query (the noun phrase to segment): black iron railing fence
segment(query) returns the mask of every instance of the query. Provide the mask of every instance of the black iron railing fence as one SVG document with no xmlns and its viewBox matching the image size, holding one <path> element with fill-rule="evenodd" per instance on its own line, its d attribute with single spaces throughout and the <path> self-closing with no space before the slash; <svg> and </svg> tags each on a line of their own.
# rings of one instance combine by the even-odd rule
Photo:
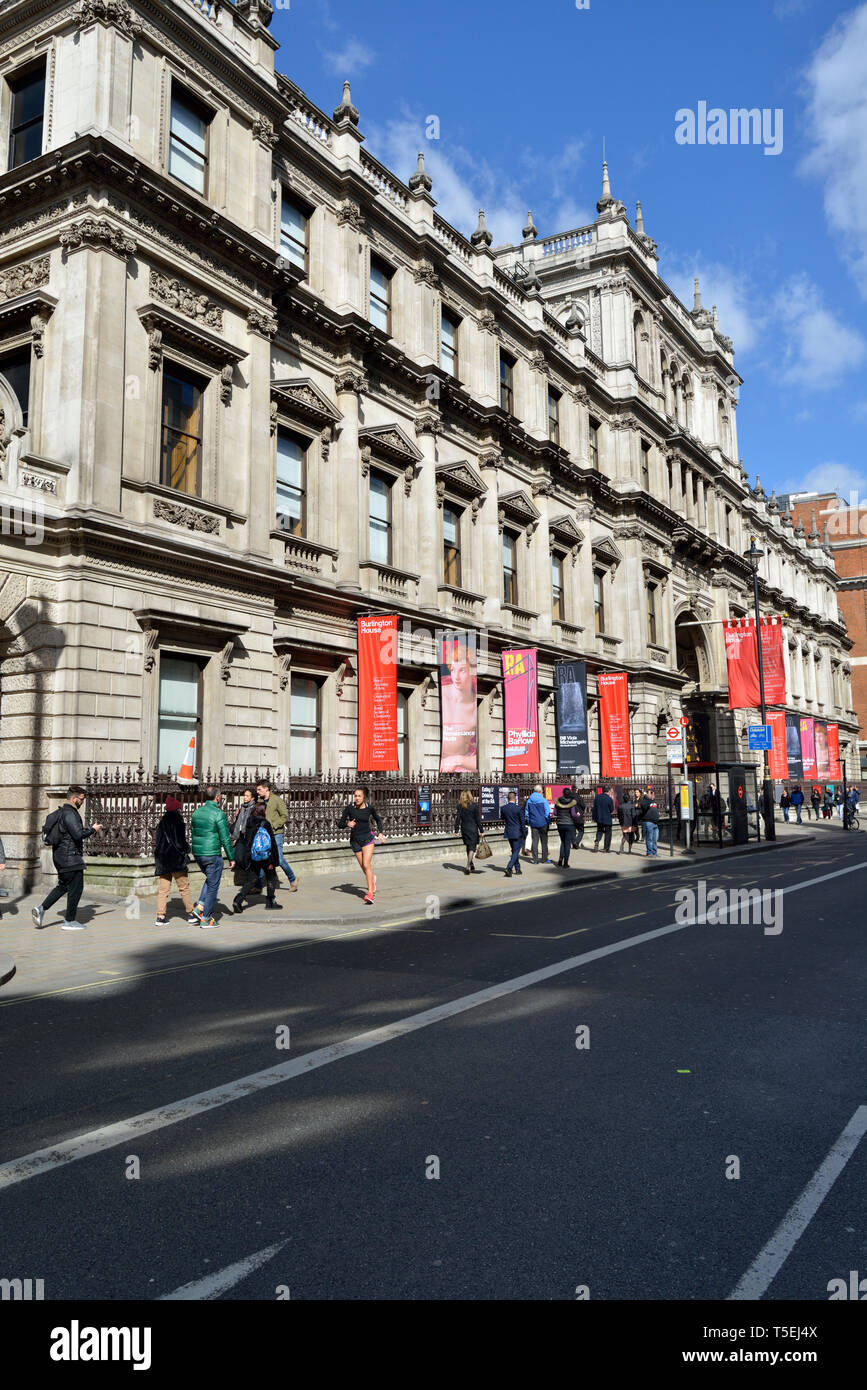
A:
<svg viewBox="0 0 867 1390">
<path fill-rule="evenodd" d="M 212 783 L 220 788 L 230 826 L 239 808 L 244 788 L 266 777 L 286 803 L 290 818 L 284 834 L 287 845 L 342 843 L 349 836 L 336 825 L 345 806 L 351 802 L 353 788 L 362 783 L 370 788 L 371 800 L 382 815 L 389 838 L 452 834 L 459 794 L 466 788 L 478 796 L 480 784 L 517 786 L 522 804 L 535 784 L 572 783 L 584 804 L 588 815 L 598 778 L 486 772 L 473 775 L 417 772 L 408 776 L 378 773 L 360 774 L 350 770 L 284 777 L 269 768 L 224 768 L 207 771 L 196 786 L 180 786 L 173 775 L 153 772 L 148 778 L 142 765 L 88 770 L 85 781 L 87 796 L 85 812 L 90 823 L 103 823 L 104 831 L 90 843 L 90 854 L 114 857 L 149 857 L 153 851 L 153 836 L 168 794 L 180 798 L 188 825 L 192 813 L 204 800 L 204 787 Z M 619 798 L 625 788 L 653 786 L 662 815 L 668 813 L 666 773 L 658 771 L 636 773 L 626 782 L 609 783 Z M 417 803 L 419 787 L 429 788 L 431 805 L 428 825 L 417 824 Z"/>
</svg>

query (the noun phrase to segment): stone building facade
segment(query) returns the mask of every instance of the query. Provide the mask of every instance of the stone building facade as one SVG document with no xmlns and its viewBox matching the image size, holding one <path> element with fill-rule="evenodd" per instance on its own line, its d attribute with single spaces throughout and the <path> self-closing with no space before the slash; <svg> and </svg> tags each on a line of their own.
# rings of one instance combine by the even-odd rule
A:
<svg viewBox="0 0 867 1390">
<path fill-rule="evenodd" d="M 502 767 L 501 649 L 513 645 L 538 647 L 543 767 L 555 771 L 552 665 L 559 658 L 587 658 L 592 744 L 596 748 L 596 672 L 627 670 L 636 768 L 659 766 L 661 728 L 685 707 L 693 716 L 694 756 L 729 759 L 745 753 L 744 717 L 728 715 L 721 619 L 751 610 L 753 581 L 743 553 L 754 533 L 765 551 L 761 592 L 766 613 L 788 612 L 791 705 L 855 727 L 832 558 L 748 478 L 738 459 L 734 349 L 698 296 L 688 311 L 659 276 L 655 243 L 610 192 L 607 168 L 594 224 L 544 239 L 529 219 L 520 245 L 496 247 L 483 219 L 469 240 L 440 218 L 423 160 L 405 183 L 367 151 L 349 88 L 330 116 L 276 69 L 268 0 L 8 0 L 0 12 L 0 741 L 3 763 L 0 824 L 10 854 L 29 855 L 51 789 L 97 766 L 175 767 L 192 723 L 199 733 L 199 766 L 355 767 L 357 615 L 397 612 L 404 627 L 399 671 L 401 754 L 406 769 L 437 768 L 440 714 L 433 635 L 437 628 L 477 629 L 486 639 L 479 670 L 480 767 Z"/>
</svg>

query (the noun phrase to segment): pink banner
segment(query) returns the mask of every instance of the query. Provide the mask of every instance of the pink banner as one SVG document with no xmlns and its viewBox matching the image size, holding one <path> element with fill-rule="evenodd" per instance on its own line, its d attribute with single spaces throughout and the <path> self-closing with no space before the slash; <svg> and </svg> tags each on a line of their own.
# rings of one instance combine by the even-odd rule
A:
<svg viewBox="0 0 867 1390">
<path fill-rule="evenodd" d="M 829 779 L 833 781 L 842 780 L 842 769 L 840 761 L 839 727 L 836 723 L 827 725 L 829 760 Z"/>
<path fill-rule="evenodd" d="M 817 776 L 815 748 L 815 722 L 813 718 L 801 717 L 799 721 L 800 736 L 803 770 L 802 777 L 806 779 Z"/>
<path fill-rule="evenodd" d="M 502 665 L 504 685 L 504 769 L 506 774 L 514 772 L 536 772 L 540 771 L 538 725 L 537 654 L 535 649 L 519 649 L 502 652 Z"/>
</svg>

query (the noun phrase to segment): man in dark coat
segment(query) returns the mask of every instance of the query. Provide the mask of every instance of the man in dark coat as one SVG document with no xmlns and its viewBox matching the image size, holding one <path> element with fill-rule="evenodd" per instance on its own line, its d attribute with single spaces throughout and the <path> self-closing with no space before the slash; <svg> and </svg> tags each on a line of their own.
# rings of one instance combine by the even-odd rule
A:
<svg viewBox="0 0 867 1390">
<path fill-rule="evenodd" d="M 245 880 L 242 888 L 233 901 L 233 910 L 238 915 L 244 910 L 245 900 L 257 887 L 260 870 L 264 869 L 267 899 L 266 906 L 267 910 L 282 910 L 281 905 L 276 903 L 275 898 L 278 884 L 276 868 L 280 861 L 280 854 L 273 830 L 266 816 L 266 805 L 262 802 L 256 802 L 253 807 L 241 839 L 247 850 L 247 868 Z M 258 833 L 263 830 L 269 838 L 270 844 L 267 859 L 253 858 L 253 846 Z"/>
<path fill-rule="evenodd" d="M 502 817 L 505 825 L 504 836 L 508 841 L 512 852 L 506 871 L 506 876 L 511 877 L 513 872 L 521 876 L 520 854 L 525 834 L 523 817 L 517 803 L 517 798 L 515 792 L 509 792 L 507 802 L 502 808 Z"/>
<path fill-rule="evenodd" d="M 591 816 L 596 825 L 596 836 L 592 851 L 597 853 L 600 841 L 604 839 L 603 852 L 609 852 L 611 847 L 612 830 L 614 815 L 614 803 L 605 786 L 599 788 L 593 802 Z"/>
<path fill-rule="evenodd" d="M 86 798 L 85 788 L 73 786 L 68 789 L 65 803 L 47 818 L 44 829 L 51 845 L 54 866 L 58 874 L 58 883 L 39 906 L 32 908 L 33 921 L 37 929 L 42 928 L 45 911 L 63 897 L 67 898 L 66 915 L 61 925 L 64 930 L 85 930 L 84 924 L 77 921 L 76 915 L 84 884 L 83 840 L 102 829 L 102 823 L 84 827 L 79 812 Z"/>
</svg>

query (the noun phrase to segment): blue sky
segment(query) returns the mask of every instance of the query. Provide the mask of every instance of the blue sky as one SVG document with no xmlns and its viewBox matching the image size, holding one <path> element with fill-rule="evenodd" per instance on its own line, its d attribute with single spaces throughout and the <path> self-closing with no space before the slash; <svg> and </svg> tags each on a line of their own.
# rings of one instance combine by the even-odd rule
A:
<svg viewBox="0 0 867 1390">
<path fill-rule="evenodd" d="M 276 64 L 330 114 L 348 76 L 368 149 L 406 181 L 423 149 L 441 214 L 468 235 L 483 205 L 496 244 L 518 240 L 529 207 L 542 236 L 584 225 L 595 217 L 604 136 L 614 193 L 634 216 L 635 199 L 642 201 L 646 231 L 658 242 L 660 275 L 691 307 L 693 274 L 700 275 L 705 306 L 718 305 L 721 329 L 735 340 L 735 365 L 745 380 L 738 413 L 740 450 L 751 477 L 758 473 L 768 490 L 832 486 L 867 497 L 867 5 L 829 0 L 654 0 L 592 0 L 580 10 L 574 0 L 549 0 L 535 8 L 514 0 L 440 0 L 435 4 L 374 0 L 294 0 L 275 11 L 272 32 L 281 45 Z M 678 144 L 676 112 L 698 110 L 701 101 L 710 109 L 753 108 L 782 111 L 782 150 L 774 156 L 757 144 Z M 439 140 L 424 136 L 428 117 L 438 117 Z"/>
</svg>

